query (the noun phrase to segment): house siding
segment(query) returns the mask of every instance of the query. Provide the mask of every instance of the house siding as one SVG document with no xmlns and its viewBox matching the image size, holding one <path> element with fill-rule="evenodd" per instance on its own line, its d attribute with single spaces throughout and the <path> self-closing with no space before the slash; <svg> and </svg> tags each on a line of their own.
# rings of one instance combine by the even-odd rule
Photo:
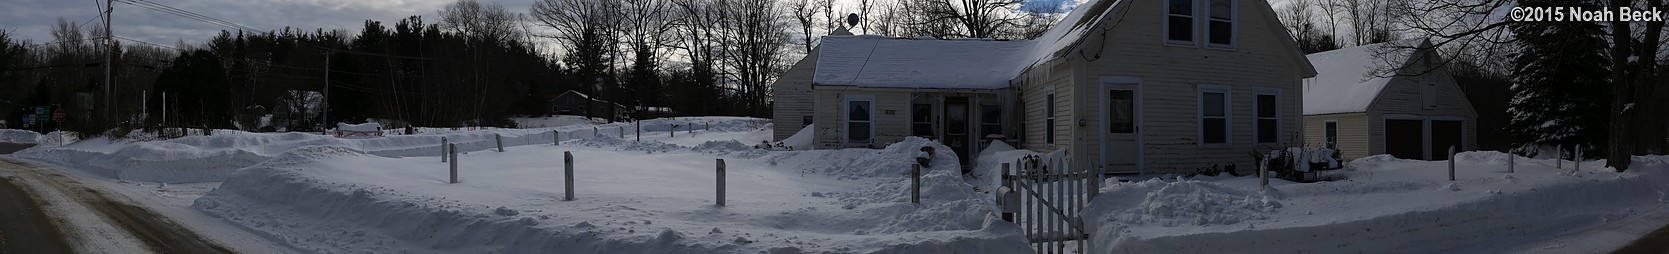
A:
<svg viewBox="0 0 1669 254">
<path fill-rule="evenodd" d="M 1072 125 L 1068 123 L 1072 118 L 1070 107 L 1072 103 L 1070 97 L 1073 93 L 1072 79 L 1073 67 L 1066 64 L 1046 66 L 1025 72 L 1021 77 L 1026 77 L 1021 87 L 1022 115 L 1024 133 L 1022 139 L 1022 148 L 1038 151 L 1049 152 L 1060 148 L 1064 148 L 1071 144 L 1070 134 Z M 1047 92 L 1049 87 L 1055 87 L 1056 125 L 1055 143 L 1051 147 L 1046 141 L 1046 120 Z"/>
<path fill-rule="evenodd" d="M 1462 151 L 1477 150 L 1476 113 L 1465 96 L 1446 69 L 1441 67 L 1427 72 L 1429 65 L 1441 64 L 1430 53 L 1422 53 L 1410 63 L 1411 68 L 1404 68 L 1399 75 L 1390 81 L 1382 92 L 1368 108 L 1369 122 L 1370 154 L 1385 154 L 1385 135 L 1383 123 L 1387 114 L 1414 115 L 1428 117 L 1454 117 L 1463 118 L 1462 131 Z M 1433 109 L 1424 107 L 1424 100 L 1420 86 L 1429 82 L 1436 82 L 1437 106 Z M 1436 154 L 1444 151 L 1432 151 Z"/>
<path fill-rule="evenodd" d="M 1322 146 L 1326 145 L 1325 132 L 1325 123 L 1329 121 L 1337 121 L 1337 128 L 1338 148 L 1342 153 L 1342 159 L 1347 161 L 1368 156 L 1375 153 L 1370 153 L 1368 137 L 1370 123 L 1366 113 L 1347 113 L 1343 114 L 1311 115 L 1304 117 L 1305 135 L 1304 144 L 1308 146 Z"/>
<path fill-rule="evenodd" d="M 1254 88 L 1261 87 L 1280 90 L 1279 143 L 1265 145 L 1273 147 L 1293 146 L 1302 137 L 1301 118 L 1302 97 L 1299 88 L 1306 68 L 1300 52 L 1290 49 L 1290 39 L 1281 32 L 1266 3 L 1259 1 L 1238 1 L 1236 11 L 1236 45 L 1232 49 L 1169 45 L 1164 42 L 1162 1 L 1134 1 L 1122 8 L 1131 8 L 1107 35 L 1090 34 L 1082 49 L 1068 53 L 1070 61 L 1084 62 L 1074 86 L 1080 89 L 1099 90 L 1101 76 L 1128 76 L 1142 79 L 1142 122 L 1138 130 L 1142 136 L 1143 162 L 1146 173 L 1185 173 L 1212 166 L 1236 165 L 1241 172 L 1248 172 L 1255 164 L 1251 152 L 1265 147 L 1254 143 Z M 1198 84 L 1230 86 L 1230 147 L 1202 147 L 1199 142 L 1198 100 L 1197 89 Z M 1082 141 L 1075 149 L 1086 150 L 1074 159 L 1099 161 L 1099 136 L 1086 134 L 1074 138 Z M 1100 102 L 1096 92 L 1074 98 L 1086 103 L 1082 116 L 1098 116 Z M 1100 55 L 1099 59 L 1088 57 Z"/>
<path fill-rule="evenodd" d="M 773 140 L 780 141 L 794 134 L 805 127 L 801 117 L 811 115 L 814 111 L 814 105 L 812 80 L 817 60 L 818 52 L 815 48 L 812 52 L 795 64 L 772 84 L 773 112 Z M 819 122 L 814 118 L 813 122 Z"/>
</svg>

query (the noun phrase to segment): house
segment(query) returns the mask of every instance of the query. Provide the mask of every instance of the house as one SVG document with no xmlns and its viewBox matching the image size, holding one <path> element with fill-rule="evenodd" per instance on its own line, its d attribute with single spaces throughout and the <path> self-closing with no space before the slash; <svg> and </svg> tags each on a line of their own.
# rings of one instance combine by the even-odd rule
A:
<svg viewBox="0 0 1669 254">
<path fill-rule="evenodd" d="M 1453 145 L 1460 151 L 1477 149 L 1476 112 L 1426 39 L 1410 39 L 1341 49 L 1308 55 L 1308 59 L 1317 67 L 1318 75 L 1304 85 L 1305 144 L 1332 146 L 1342 150 L 1343 157 L 1347 160 L 1378 154 L 1386 154 L 1405 159 L 1443 160 L 1448 158 L 1447 149 Z"/>
<path fill-rule="evenodd" d="M 588 95 L 572 90 L 570 90 L 559 95 L 551 100 L 552 114 L 563 115 L 579 115 L 611 119 L 625 119 L 628 112 L 626 107 L 622 105 L 604 100 L 592 98 Z M 593 107 L 589 112 L 586 107 Z"/>
<path fill-rule="evenodd" d="M 776 84 L 778 140 L 805 123 L 819 122 L 813 139 L 817 149 L 880 146 L 910 136 L 936 137 L 966 160 L 984 139 L 1004 139 L 1027 149 L 1047 152 L 1065 150 L 1076 167 L 1102 167 L 1109 173 L 1189 173 L 1206 167 L 1236 165 L 1245 170 L 1255 166 L 1251 153 L 1256 149 L 1297 145 L 1302 137 L 1299 90 L 1303 79 L 1314 75 L 1314 69 L 1276 19 L 1273 11 L 1266 1 L 1206 0 L 1126 1 L 1101 0 L 1084 3 L 1037 40 L 942 40 L 830 35 L 816 51 L 789 70 Z"/>
</svg>

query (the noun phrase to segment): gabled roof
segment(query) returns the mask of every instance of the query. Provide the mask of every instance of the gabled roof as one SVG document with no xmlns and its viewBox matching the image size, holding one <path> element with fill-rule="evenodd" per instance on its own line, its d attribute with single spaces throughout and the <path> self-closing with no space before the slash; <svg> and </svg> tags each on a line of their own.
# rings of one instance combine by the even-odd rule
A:
<svg viewBox="0 0 1669 254">
<path fill-rule="evenodd" d="M 569 90 L 560 95 L 557 96 L 560 97 L 563 95 L 570 94 L 574 94 L 580 97 L 581 98 L 589 99 L 590 97 L 584 93 L 578 92 L 574 90 Z"/>
<path fill-rule="evenodd" d="M 820 45 L 817 65 L 813 79 L 814 85 L 903 88 L 987 89 L 1006 88 L 1009 81 L 1025 69 L 1052 59 L 1078 44 L 1090 28 L 1098 26 L 1121 0 L 1101 0 L 1088 2 L 1076 8 L 1056 25 L 1035 40 L 1008 41 L 971 39 L 953 40 L 896 38 L 870 35 L 854 36 L 827 36 Z"/>
<path fill-rule="evenodd" d="M 1311 54 L 1307 57 L 1317 70 L 1317 75 L 1312 79 L 1306 81 L 1303 87 L 1304 115 L 1366 112 L 1373 102 L 1395 76 L 1396 70 L 1406 65 L 1411 55 L 1419 48 L 1430 48 L 1430 42 L 1423 38 L 1417 38 L 1390 42 L 1352 47 Z"/>
<path fill-rule="evenodd" d="M 906 88 L 992 89 L 1004 88 L 1015 74 L 1011 67 L 1015 54 L 1029 44 L 1024 41 L 911 39 L 866 35 L 862 36 L 826 36 L 820 46 L 813 81 L 815 85 Z"/>
</svg>

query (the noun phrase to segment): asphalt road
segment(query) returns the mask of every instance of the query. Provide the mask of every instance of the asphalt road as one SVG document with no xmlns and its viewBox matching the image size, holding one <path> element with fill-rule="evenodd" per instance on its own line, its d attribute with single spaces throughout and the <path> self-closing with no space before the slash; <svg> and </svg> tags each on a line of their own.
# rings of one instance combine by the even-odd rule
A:
<svg viewBox="0 0 1669 254">
<path fill-rule="evenodd" d="M 24 144 L 10 143 L 0 142 L 0 154 L 10 154 L 16 151 L 29 148 L 34 146 L 34 144 Z"/>
<path fill-rule="evenodd" d="M 1669 253 L 1669 226 L 1657 229 L 1621 248 L 1611 253 L 1618 254 L 1651 253 Z"/>
</svg>

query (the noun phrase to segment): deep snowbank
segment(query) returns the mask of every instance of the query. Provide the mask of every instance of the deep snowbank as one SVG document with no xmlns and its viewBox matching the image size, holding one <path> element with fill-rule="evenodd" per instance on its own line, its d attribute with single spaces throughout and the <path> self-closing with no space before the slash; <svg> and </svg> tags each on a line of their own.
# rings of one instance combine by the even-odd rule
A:
<svg viewBox="0 0 1669 254">
<path fill-rule="evenodd" d="M 506 152 L 475 152 L 460 157 L 461 184 L 446 184 L 446 166 L 433 158 L 395 158 L 379 156 L 343 146 L 304 146 L 233 173 L 222 186 L 199 199 L 193 207 L 301 249 L 329 253 L 371 250 L 393 252 L 627 253 L 798 253 L 802 252 L 909 253 L 1015 253 L 1027 248 L 1017 228 L 990 215 L 990 201 L 962 180 L 951 153 L 938 153 L 934 167 L 923 169 L 923 205 L 910 204 L 908 172 L 915 151 L 926 145 L 948 151 L 943 145 L 913 138 L 881 150 L 855 149 L 825 151 L 762 151 L 728 140 L 712 140 L 696 147 L 604 137 L 565 142 L 562 146 L 539 145 L 522 147 Z M 727 159 L 729 192 L 726 207 L 712 207 L 712 156 Z M 563 189 L 560 168 L 563 150 L 575 153 L 577 201 L 560 201 Z"/>
<path fill-rule="evenodd" d="M 216 130 L 212 136 L 191 136 L 166 140 L 142 141 L 112 141 L 101 138 L 79 142 L 63 147 L 37 147 L 17 152 L 14 157 L 62 165 L 117 179 L 174 183 L 223 181 L 231 171 L 270 159 L 292 149 L 305 146 L 338 146 L 351 148 L 373 155 L 388 157 L 438 156 L 441 152 L 440 141 L 443 136 L 464 152 L 496 149 L 495 135 L 502 137 L 505 146 L 519 146 L 555 143 L 554 132 L 560 132 L 562 141 L 632 132 L 635 126 L 628 123 L 615 123 L 606 125 L 569 125 L 555 128 L 533 129 L 493 129 L 470 131 L 447 131 L 443 129 L 426 129 L 427 133 L 369 138 L 343 139 L 312 133 L 256 133 L 228 130 Z M 656 120 L 656 123 L 703 123 L 716 129 L 744 129 L 764 120 L 753 118 L 729 117 L 689 117 L 682 120 Z M 50 139 L 52 144 L 56 144 L 56 139 Z"/>
<path fill-rule="evenodd" d="M 15 129 L 0 129 L 0 143 L 9 143 L 32 144 L 36 144 L 41 135 L 38 133 L 31 131 Z"/>
<path fill-rule="evenodd" d="M 1669 198 L 1669 157 L 1640 157 L 1628 173 L 1616 173 L 1591 160 L 1579 171 L 1572 171 L 1568 161 L 1563 170 L 1553 168 L 1554 161 L 1517 158 L 1516 173 L 1505 173 L 1506 154 L 1491 152 L 1470 152 L 1457 155 L 1457 182 L 1448 182 L 1446 162 L 1410 161 L 1378 156 L 1355 160 L 1351 169 L 1339 173 L 1350 180 L 1304 184 L 1273 180 L 1269 191 L 1258 191 L 1256 178 L 1215 177 L 1184 180 L 1158 179 L 1128 183 L 1108 181 L 1086 214 L 1096 245 L 1109 251 L 1140 253 L 1214 252 L 1259 253 L 1326 252 L 1382 252 L 1405 253 L 1453 252 L 1466 253 L 1497 252 L 1579 231 L 1648 211 L 1663 209 Z"/>
</svg>

